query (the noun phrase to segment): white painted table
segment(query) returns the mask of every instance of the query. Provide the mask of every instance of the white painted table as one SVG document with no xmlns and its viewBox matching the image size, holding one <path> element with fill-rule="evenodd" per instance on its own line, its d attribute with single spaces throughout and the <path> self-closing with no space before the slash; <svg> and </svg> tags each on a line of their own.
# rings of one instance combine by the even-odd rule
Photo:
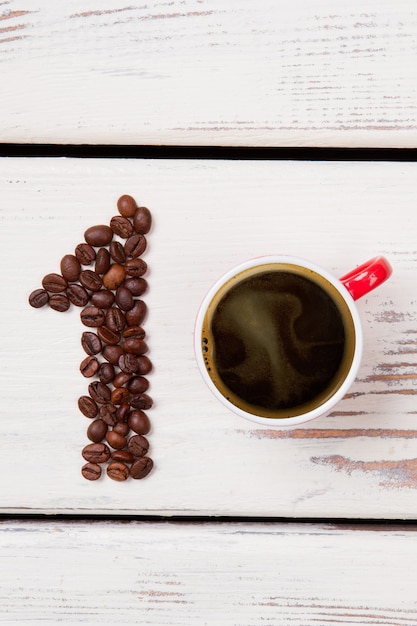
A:
<svg viewBox="0 0 417 626">
<path fill-rule="evenodd" d="M 0 478 L 0 624 L 28 623 L 205 624 L 415 624 L 417 615 L 415 522 L 417 518 L 416 369 L 416 162 L 289 161 L 9 158 L 10 145 L 0 160 L 0 265 L 3 269 L 1 321 L 2 388 Z M 128 6 L 120 2 L 72 2 L 70 8 L 46 0 L 25 4 L 14 0 L 0 3 L 0 139 L 6 143 L 242 146 L 416 147 L 416 10 L 413 2 L 308 3 L 199 1 L 154 2 Z M 329 416 L 293 430 L 264 429 L 239 419 L 218 404 L 202 382 L 193 355 L 193 323 L 200 301 L 217 276 L 244 258 L 277 252 L 290 253 L 314 260 L 339 276 L 376 253 L 389 257 L 395 271 L 389 282 L 358 303 L 366 339 L 362 367 L 353 388 Z M 154 224 L 145 258 L 150 267 L 147 330 L 154 371 L 150 377 L 153 401 L 149 439 L 156 470 L 144 481 L 87 483 L 79 473 L 87 423 L 75 404 L 88 385 L 79 372 L 81 323 L 76 309 L 66 314 L 29 308 L 26 298 L 46 273 L 58 271 L 60 258 L 74 249 L 88 226 L 110 220 L 121 193 L 130 193 L 153 211 Z"/>
</svg>

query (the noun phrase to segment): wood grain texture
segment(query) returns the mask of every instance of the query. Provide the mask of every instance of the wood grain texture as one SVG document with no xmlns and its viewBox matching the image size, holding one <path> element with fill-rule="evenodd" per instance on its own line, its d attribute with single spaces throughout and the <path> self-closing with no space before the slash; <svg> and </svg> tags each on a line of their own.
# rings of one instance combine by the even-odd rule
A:
<svg viewBox="0 0 417 626">
<path fill-rule="evenodd" d="M 329 525 L 303 525 L 230 523 L 224 524 L 85 522 L 39 521 L 35 522 L 16 521 L 0 522 L 0 623 L 5 625 L 42 623 L 85 624 L 111 623 L 116 625 L 141 624 L 179 626 L 211 625 L 243 626 L 280 625 L 351 624 L 389 626 L 414 626 L 417 620 L 417 603 L 415 595 L 415 575 L 417 571 L 416 529 L 385 526 L 376 531 L 361 527 L 354 529 Z"/>
<path fill-rule="evenodd" d="M 0 5 L 0 81 L 2 93 L 0 101 L 1 138 L 4 142 L 209 145 L 417 147 L 417 72 L 416 67 L 417 13 L 414 1 L 341 0 L 336 4 L 327 2 L 253 0 L 172 0 L 130 4 L 122 0 L 73 0 L 70 5 L 49 0 L 33 0 L 29 5 L 21 0 L 4 0 Z"/>
<path fill-rule="evenodd" d="M 417 189 L 416 163 L 243 162 L 47 159 L 1 159 L 0 164 L 0 264 L 3 268 L 0 347 L 3 366 L 0 430 L 0 505 L 3 512 L 190 514 L 412 519 L 417 517 L 416 358 L 417 307 L 414 289 L 417 265 L 415 200 Z M 211 395 L 201 378 L 194 359 L 193 328 L 198 307 L 208 289 L 221 274 L 244 259 L 272 253 L 293 254 L 310 259 L 339 276 L 377 253 L 389 258 L 395 271 L 389 282 L 357 302 L 365 337 L 364 357 L 356 382 L 331 414 L 301 428 L 278 430 L 259 427 L 232 414 Z M 78 368 L 84 354 L 79 341 L 83 328 L 76 309 L 64 314 L 28 307 L 27 298 L 46 273 L 58 271 L 60 258 L 74 249 L 88 226 L 109 221 L 116 212 L 116 199 L 128 192 L 153 211 L 154 223 L 145 257 L 149 267 L 148 317 L 146 324 L 153 369 L 150 392 L 156 403 L 150 413 L 152 428 L 149 438 L 156 470 L 144 481 L 116 484 L 106 478 L 94 484 L 82 479 L 80 450 L 85 444 L 88 421 L 78 412 L 77 399 L 88 387 Z"/>
</svg>

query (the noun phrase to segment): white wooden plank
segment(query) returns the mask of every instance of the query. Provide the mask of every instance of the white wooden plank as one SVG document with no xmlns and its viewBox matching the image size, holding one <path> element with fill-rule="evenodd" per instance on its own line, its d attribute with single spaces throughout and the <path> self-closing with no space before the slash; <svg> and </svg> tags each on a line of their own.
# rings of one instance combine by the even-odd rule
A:
<svg viewBox="0 0 417 626">
<path fill-rule="evenodd" d="M 417 316 L 415 294 L 416 258 L 416 163 L 241 162 L 47 159 L 2 159 L 0 163 L 2 302 L 0 310 L 2 385 L 0 432 L 0 505 L 2 512 L 90 512 L 338 517 L 416 518 L 417 472 L 415 340 Z M 260 428 L 235 416 L 214 399 L 200 377 L 193 355 L 193 324 L 199 304 L 216 277 L 245 258 L 278 252 L 308 257 L 339 276 L 376 253 L 387 255 L 394 267 L 393 279 L 358 303 L 365 334 L 365 356 L 354 388 L 329 416 L 297 429 L 276 430 Z M 79 343 L 83 328 L 76 309 L 64 314 L 28 307 L 27 297 L 46 273 L 58 270 L 61 257 L 75 248 L 89 225 L 107 222 L 116 212 L 116 200 L 122 193 L 130 193 L 153 211 L 155 222 L 145 257 L 149 266 L 148 316 L 146 327 L 154 371 L 150 378 L 155 405 L 150 413 L 153 427 L 149 437 L 155 470 L 146 480 L 115 483 L 106 478 L 91 484 L 80 477 L 81 455 L 88 421 L 78 412 L 77 398 L 87 392 L 88 381 L 77 370 L 84 353 Z"/>
<path fill-rule="evenodd" d="M 282 0 L 231 0 L 174 0 L 129 4 L 121 0 L 73 0 L 70 4 L 45 0 L 33 0 L 29 5 L 21 0 L 4 0 L 0 6 L 0 101 L 1 141 L 8 142 L 29 142 L 122 144 L 184 144 L 209 145 L 417 147 L 417 87 L 416 52 L 417 12 L 414 0 L 347 0 L 314 2 L 299 0 L 289 3 Z"/>
<path fill-rule="evenodd" d="M 417 619 L 415 584 L 417 548 L 414 528 L 349 529 L 345 527 L 271 524 L 154 524 L 135 522 L 68 522 L 47 520 L 34 522 L 10 521 L 0 523 L 0 623 L 5 625 L 34 623 L 93 624 L 145 624 L 183 626 L 199 624 L 246 626 L 302 624 L 349 624 L 395 626 L 414 626 Z"/>
</svg>

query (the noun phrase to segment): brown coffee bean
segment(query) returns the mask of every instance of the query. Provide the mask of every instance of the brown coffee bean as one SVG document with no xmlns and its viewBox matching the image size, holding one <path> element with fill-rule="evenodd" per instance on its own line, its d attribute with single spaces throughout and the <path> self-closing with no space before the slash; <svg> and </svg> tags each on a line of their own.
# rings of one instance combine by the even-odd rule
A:
<svg viewBox="0 0 417 626">
<path fill-rule="evenodd" d="M 140 435 L 145 435 L 149 433 L 151 426 L 150 421 L 147 415 L 141 410 L 134 410 L 130 412 L 128 419 L 128 426 L 136 433 Z"/>
<path fill-rule="evenodd" d="M 84 234 L 84 238 L 87 243 L 92 246 L 99 247 L 104 246 L 109 244 L 113 237 L 113 232 L 109 226 L 105 225 L 96 225 L 87 229 Z"/>
<path fill-rule="evenodd" d="M 147 207 L 141 206 L 137 208 L 133 217 L 133 225 L 137 233 L 145 234 L 149 232 L 152 224 L 152 218 L 150 210 Z"/>
<path fill-rule="evenodd" d="M 108 461 L 110 457 L 110 449 L 106 444 L 102 443 L 92 443 L 85 446 L 82 451 L 82 455 L 85 460 L 89 462 L 98 463 L 103 463 Z"/>
<path fill-rule="evenodd" d="M 87 378 L 90 378 L 96 374 L 99 368 L 99 362 L 95 356 L 88 356 L 80 363 L 80 371 L 83 376 Z"/>
<path fill-rule="evenodd" d="M 84 416 L 91 419 L 96 417 L 98 413 L 98 408 L 96 403 L 91 397 L 87 396 L 81 396 L 78 400 L 78 405 L 79 409 Z"/>
<path fill-rule="evenodd" d="M 107 468 L 107 474 L 111 479 L 119 482 L 124 481 L 129 477 L 129 469 L 123 462 L 117 461 L 112 461 Z"/>
<path fill-rule="evenodd" d="M 102 352 L 104 359 L 113 365 L 118 365 L 119 360 L 124 353 L 123 348 L 118 345 L 111 345 L 109 344 L 104 347 L 103 352 Z"/>
<path fill-rule="evenodd" d="M 133 234 L 133 225 L 129 219 L 120 215 L 115 215 L 117 216 L 112 217 L 110 221 L 110 226 L 113 232 L 121 238 L 126 239 Z"/>
<path fill-rule="evenodd" d="M 111 454 L 111 458 L 112 460 L 130 464 L 134 461 L 134 457 L 133 456 L 129 451 L 125 450 L 114 450 Z"/>
<path fill-rule="evenodd" d="M 143 254 L 147 247 L 147 242 L 146 237 L 142 234 L 134 234 L 127 239 L 124 246 L 124 249 L 126 256 L 135 259 L 139 257 Z"/>
<path fill-rule="evenodd" d="M 147 311 L 147 307 L 146 303 L 142 300 L 138 299 L 139 300 L 135 300 L 134 306 L 130 310 L 125 312 L 125 319 L 128 326 L 140 326 L 144 320 L 146 316 Z"/>
<path fill-rule="evenodd" d="M 118 332 L 122 332 L 126 325 L 126 320 L 125 315 L 119 308 L 115 307 L 111 307 L 111 308 L 107 310 L 105 317 L 106 324 L 105 325 L 113 331 Z"/>
<path fill-rule="evenodd" d="M 111 394 L 111 402 L 116 405 L 119 405 L 125 403 L 129 400 L 130 394 L 128 389 L 124 387 L 118 387 L 113 390 Z"/>
<path fill-rule="evenodd" d="M 121 286 L 117 288 L 115 297 L 116 303 L 120 309 L 124 311 L 128 311 L 132 309 L 134 305 L 134 299 L 132 293 L 125 287 Z"/>
<path fill-rule="evenodd" d="M 87 430 L 87 436 L 90 441 L 97 443 L 101 442 L 104 438 L 106 434 L 108 429 L 108 425 L 101 419 L 97 419 L 91 422 Z"/>
<path fill-rule="evenodd" d="M 144 456 L 146 457 L 139 458 L 133 463 L 130 469 L 130 476 L 135 479 L 142 479 L 146 477 L 150 473 L 153 468 L 153 463 L 152 458 Z"/>
<path fill-rule="evenodd" d="M 107 442 L 112 448 L 117 449 L 121 449 L 125 448 L 127 443 L 126 438 L 126 437 L 117 432 L 113 430 L 109 431 L 107 431 L 106 436 L 106 440 Z"/>
<path fill-rule="evenodd" d="M 114 290 L 118 288 L 122 284 L 125 279 L 126 275 L 126 269 L 121 265 L 116 263 L 111 265 L 109 269 L 103 277 L 103 283 L 106 288 L 110 290 Z"/>
<path fill-rule="evenodd" d="M 52 293 L 49 298 L 49 304 L 50 308 L 59 312 L 63 312 L 67 311 L 70 307 L 70 301 L 66 295 L 61 293 Z"/>
<path fill-rule="evenodd" d="M 94 401 L 99 404 L 104 404 L 110 402 L 111 398 L 111 391 L 107 385 L 99 381 L 95 381 L 90 383 L 88 387 L 89 394 Z"/>
<path fill-rule="evenodd" d="M 40 308 L 46 305 L 49 300 L 49 296 L 46 290 L 42 289 L 37 289 L 32 292 L 29 296 L 29 303 L 32 307 L 36 308 Z"/>
<path fill-rule="evenodd" d="M 148 286 L 147 282 L 144 278 L 138 277 L 140 278 L 128 278 L 124 281 L 123 286 L 127 288 L 131 292 L 133 296 L 141 296 L 147 290 Z"/>
<path fill-rule="evenodd" d="M 85 352 L 89 355 L 97 355 L 101 351 L 102 345 L 100 340 L 96 334 L 90 331 L 86 331 L 82 333 L 81 340 L 81 344 Z"/>
<path fill-rule="evenodd" d="M 122 264 L 126 261 L 126 256 L 125 251 L 123 246 L 120 242 L 116 241 L 112 241 L 109 247 L 109 249 L 110 255 L 114 262 L 118 264 Z"/>
<path fill-rule="evenodd" d="M 140 339 L 144 338 L 146 334 L 144 329 L 140 326 L 130 326 L 124 330 L 122 334 L 123 338 L 128 338 L 135 337 Z"/>
<path fill-rule="evenodd" d="M 115 424 L 113 428 L 113 432 L 116 432 L 120 434 L 125 437 L 129 434 L 130 430 L 130 428 L 127 422 L 119 422 Z"/>
<path fill-rule="evenodd" d="M 111 261 L 109 251 L 105 248 L 101 248 L 96 252 L 95 272 L 100 275 L 105 274 L 108 270 L 110 266 Z M 113 241 L 112 243 L 109 245 L 112 245 Z"/>
<path fill-rule="evenodd" d="M 136 337 L 129 337 L 124 340 L 122 346 L 126 353 L 131 353 L 136 355 L 140 355 L 144 354 L 148 351 L 148 347 L 145 341 Z"/>
<path fill-rule="evenodd" d="M 56 273 L 50 273 L 45 276 L 42 280 L 42 285 L 45 290 L 51 293 L 61 293 L 65 290 L 67 286 L 67 282 L 65 278 L 61 275 Z"/>
<path fill-rule="evenodd" d="M 96 257 L 96 253 L 93 247 L 85 243 L 79 243 L 75 249 L 75 255 L 81 264 L 82 265 L 86 266 L 90 265 L 94 261 Z"/>
<path fill-rule="evenodd" d="M 140 457 L 145 456 L 149 448 L 149 442 L 144 436 L 140 435 L 132 435 L 127 442 L 128 450 L 132 453 L 134 457 Z"/>
<path fill-rule="evenodd" d="M 118 388 L 119 387 L 123 387 L 130 380 L 131 376 L 129 373 L 127 373 L 120 371 L 115 377 L 113 381 L 113 383 L 114 387 Z"/>
<path fill-rule="evenodd" d="M 99 413 L 100 418 L 107 424 L 112 427 L 117 421 L 117 417 L 116 413 L 117 411 L 116 406 L 110 403 L 107 403 L 100 406 Z"/>
<path fill-rule="evenodd" d="M 71 303 L 76 306 L 81 307 L 86 306 L 89 300 L 89 296 L 87 291 L 81 285 L 75 284 L 70 284 L 66 290 L 66 294 Z"/>
<path fill-rule="evenodd" d="M 91 305 L 95 306 L 102 309 L 108 309 L 113 305 L 115 301 L 115 297 L 113 293 L 109 290 L 105 289 L 101 289 L 100 291 L 94 292 L 91 295 L 90 301 Z"/>
<path fill-rule="evenodd" d="M 105 326 L 102 326 L 97 329 L 97 333 L 100 338 L 105 344 L 114 345 L 118 344 L 120 340 L 120 333 L 113 331 Z"/>
<path fill-rule="evenodd" d="M 96 463 L 90 463 L 90 462 L 83 465 L 81 469 L 82 476 L 86 479 L 91 481 L 98 480 L 101 476 L 102 471 L 100 466 Z"/>
<path fill-rule="evenodd" d="M 104 362 L 100 364 L 98 372 L 99 379 L 103 384 L 108 384 L 114 381 L 115 375 L 115 370 L 112 364 L 108 362 Z"/>
<path fill-rule="evenodd" d="M 105 316 L 103 310 L 99 308 L 92 306 L 88 306 L 82 310 L 80 314 L 80 317 L 83 324 L 88 327 L 98 327 L 104 324 Z"/>
<path fill-rule="evenodd" d="M 152 364 L 149 358 L 145 355 L 142 355 L 137 357 L 138 361 L 138 367 L 137 372 L 139 375 L 146 376 L 152 369 Z"/>
<path fill-rule="evenodd" d="M 124 217 L 133 217 L 136 211 L 137 207 L 136 202 L 132 196 L 125 194 L 118 199 L 117 203 L 117 207 L 120 214 Z"/>
<path fill-rule="evenodd" d="M 99 291 L 103 285 L 102 280 L 99 274 L 94 271 L 90 270 L 84 270 L 80 272 L 79 280 L 83 287 L 91 291 Z"/>
<path fill-rule="evenodd" d="M 123 353 L 119 358 L 118 365 L 122 372 L 132 374 L 136 372 L 138 368 L 138 360 L 136 356 L 132 354 Z"/>
<path fill-rule="evenodd" d="M 138 394 L 133 396 L 130 400 L 130 404 L 133 408 L 141 410 L 147 410 L 151 408 L 153 404 L 152 398 L 148 394 L 144 393 L 142 394 Z"/>
<path fill-rule="evenodd" d="M 149 381 L 143 376 L 133 376 L 127 384 L 127 388 L 128 388 L 131 394 L 135 395 L 144 393 L 149 387 Z"/>
<path fill-rule="evenodd" d="M 133 258 L 125 262 L 125 270 L 127 275 L 131 277 L 141 277 L 146 273 L 147 269 L 147 264 L 143 259 L 139 258 Z"/>
<path fill-rule="evenodd" d="M 77 281 L 81 271 L 81 265 L 79 261 L 76 256 L 71 254 L 67 254 L 61 259 L 60 266 L 61 272 L 64 278 L 68 281 Z"/>
<path fill-rule="evenodd" d="M 130 404 L 126 403 L 122 403 L 117 409 L 116 413 L 117 421 L 120 422 L 127 422 L 129 414 L 130 414 Z"/>
</svg>

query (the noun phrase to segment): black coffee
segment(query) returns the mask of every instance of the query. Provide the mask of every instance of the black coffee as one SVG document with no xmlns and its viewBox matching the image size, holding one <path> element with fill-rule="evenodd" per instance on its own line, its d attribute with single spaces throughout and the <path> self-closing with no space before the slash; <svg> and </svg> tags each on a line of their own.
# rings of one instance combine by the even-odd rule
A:
<svg viewBox="0 0 417 626">
<path fill-rule="evenodd" d="M 263 269 L 247 270 L 223 287 L 209 309 L 203 328 L 203 351 L 207 370 L 214 383 L 229 401 L 248 412 L 269 417 L 286 417 L 310 410 L 323 403 L 342 382 L 346 358 L 351 358 L 353 342 L 353 326 L 348 309 L 336 289 L 320 276 L 302 268 L 292 271 L 291 264 L 278 272 L 273 265 Z"/>
</svg>

